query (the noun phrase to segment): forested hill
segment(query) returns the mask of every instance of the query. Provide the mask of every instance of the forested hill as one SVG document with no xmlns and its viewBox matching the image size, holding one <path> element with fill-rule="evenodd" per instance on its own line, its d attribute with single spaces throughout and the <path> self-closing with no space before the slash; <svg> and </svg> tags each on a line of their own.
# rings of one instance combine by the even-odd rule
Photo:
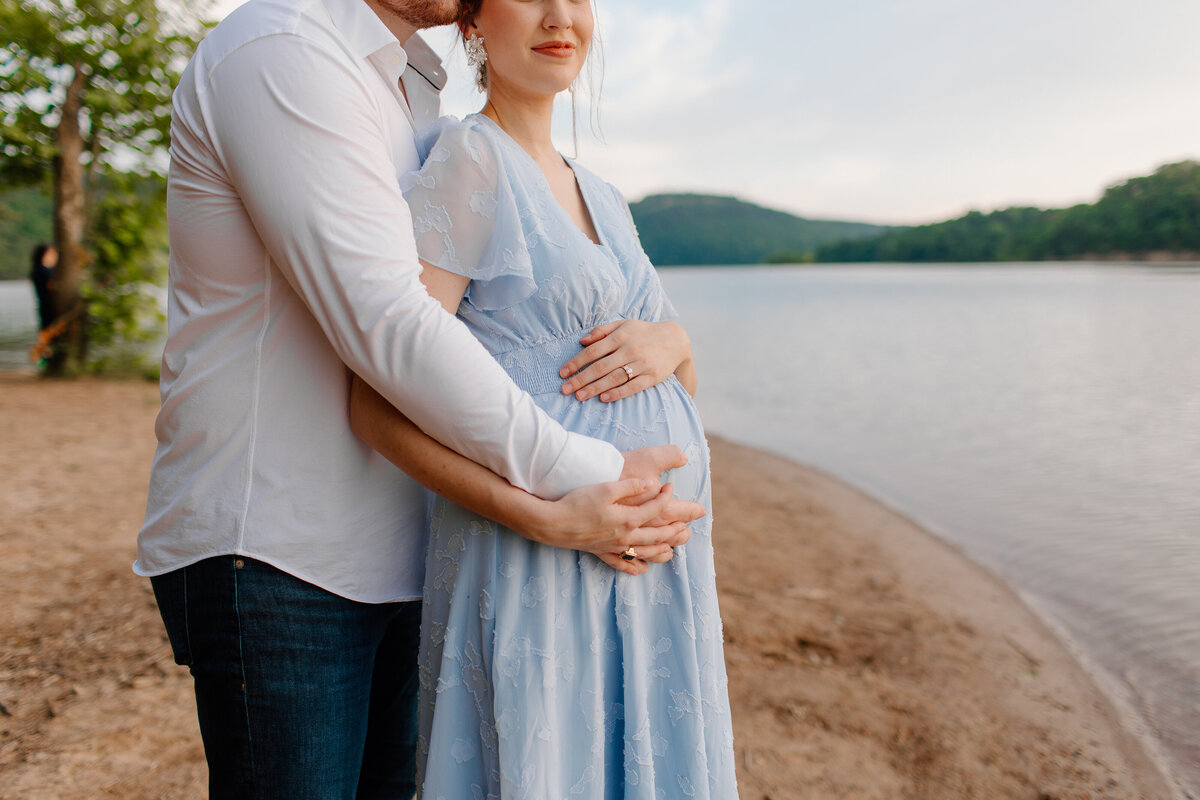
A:
<svg viewBox="0 0 1200 800">
<path fill-rule="evenodd" d="M 53 244 L 52 221 L 52 200 L 48 187 L 34 187 L 0 189 L 0 280 L 16 280 L 29 278 L 32 252 L 38 244 Z M 157 207 L 148 199 L 161 193 L 165 187 L 165 179 L 160 176 L 151 175 L 134 179 L 130 184 L 129 192 L 148 201 L 148 207 Z M 97 198 L 105 198 L 111 184 L 108 179 L 102 179 L 94 186 Z M 100 244 L 89 239 L 86 244 L 90 249 Z"/>
<path fill-rule="evenodd" d="M 0 192 L 0 280 L 24 279 L 30 275 L 32 249 L 40 243 L 48 243 L 51 239 L 51 210 L 52 202 L 48 192 L 33 188 L 21 188 Z"/>
<path fill-rule="evenodd" d="M 816 252 L 818 262 L 950 262 L 1097 259 L 1141 259 L 1167 257 L 1200 259 L 1200 161 L 1186 161 L 1163 166 L 1149 176 L 1135 178 L 1109 187 L 1098 202 L 1061 209 L 1014 207 L 986 214 L 976 211 L 954 220 L 912 228 L 897 229 L 876 237 L 825 245 Z"/>
<path fill-rule="evenodd" d="M 761 207 L 729 197 L 694 194 L 657 194 L 630 205 L 644 247 L 654 265 L 724 265 L 757 264 L 771 261 L 794 262 L 812 259 L 812 255 L 822 244 L 876 235 L 889 229 L 883 226 L 860 223 L 812 220 Z"/>
<path fill-rule="evenodd" d="M 651 196 L 631 206 L 643 244 L 655 265 L 756 264 L 768 261 L 793 262 L 809 260 L 820 245 L 840 240 L 874 235 L 890 229 L 883 226 L 856 223 L 809 220 L 726 197 L 691 194 L 664 194 Z M 50 238 L 50 198 L 35 189 L 0 192 L 0 239 L 5 244 L 0 256 L 0 280 L 25 278 L 29 270 L 29 253 L 35 244 Z"/>
<path fill-rule="evenodd" d="M 643 245 L 655 265 L 748 264 L 811 261 L 832 262 L 950 262 L 1124 258 L 1137 259 L 1166 255 L 1200 259 L 1200 161 L 1185 161 L 1161 167 L 1152 174 L 1111 186 L 1096 203 L 1049 210 L 1016 207 L 988 213 L 973 212 L 954 220 L 912 228 L 893 228 L 862 223 L 810 220 L 727 197 L 695 194 L 657 194 L 630 205 Z M 32 245 L 50 238 L 50 199 L 38 189 L 0 191 L 0 279 L 26 278 Z"/>
</svg>

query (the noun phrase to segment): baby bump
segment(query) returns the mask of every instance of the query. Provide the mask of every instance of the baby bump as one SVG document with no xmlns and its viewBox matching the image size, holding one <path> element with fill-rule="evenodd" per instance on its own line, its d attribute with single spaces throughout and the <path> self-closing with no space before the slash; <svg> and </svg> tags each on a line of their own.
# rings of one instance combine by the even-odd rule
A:
<svg viewBox="0 0 1200 800">
<path fill-rule="evenodd" d="M 679 447 L 687 458 L 687 465 L 669 472 L 664 479 L 673 483 L 677 497 L 693 500 L 700 499 L 707 491 L 709 458 L 706 439 L 694 406 L 682 386 L 672 377 L 660 384 L 627 398 L 611 403 L 602 403 L 596 398 L 582 402 L 560 393 L 533 395 L 535 402 L 569 431 L 610 442 L 619 450 L 628 451 L 644 447 L 669 444 Z"/>
<path fill-rule="evenodd" d="M 606 404 L 595 398 L 582 402 L 562 393 L 558 370 L 581 350 L 579 339 L 587 331 L 579 331 L 566 336 L 553 337 L 494 355 L 519 387 L 530 394 L 539 406 L 569 431 L 610 442 L 622 452 L 654 445 L 677 445 L 688 459 L 687 466 L 667 474 L 666 479 L 674 483 L 677 496 L 699 500 L 707 491 L 708 450 L 699 416 L 689 395 L 674 377 L 625 399 Z"/>
</svg>

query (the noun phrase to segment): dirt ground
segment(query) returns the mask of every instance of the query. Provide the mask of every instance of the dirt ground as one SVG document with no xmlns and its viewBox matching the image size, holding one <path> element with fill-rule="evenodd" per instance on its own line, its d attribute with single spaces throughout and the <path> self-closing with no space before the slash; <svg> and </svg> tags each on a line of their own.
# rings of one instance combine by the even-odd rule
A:
<svg viewBox="0 0 1200 800">
<path fill-rule="evenodd" d="M 1173 795 L 1122 721 L 1065 649 L 1005 586 L 898 515 L 816 471 L 725 442 L 714 440 L 715 531 L 742 800 L 976 798 L 1015 800 L 1169 800 Z M 186 670 L 173 665 L 147 581 L 130 573 L 154 443 L 152 425 L 158 402 L 156 386 L 130 382 L 39 380 L 28 374 L 0 373 L 0 687 L 0 800 L 201 798 L 206 774 Z"/>
</svg>

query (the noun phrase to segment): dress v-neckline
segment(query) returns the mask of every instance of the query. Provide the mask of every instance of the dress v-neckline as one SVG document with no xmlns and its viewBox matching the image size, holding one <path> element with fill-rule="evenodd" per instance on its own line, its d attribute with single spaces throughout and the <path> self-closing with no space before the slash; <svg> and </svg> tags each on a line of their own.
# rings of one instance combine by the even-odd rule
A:
<svg viewBox="0 0 1200 800">
<path fill-rule="evenodd" d="M 559 153 L 559 157 L 571 171 L 586 213 L 593 229 L 596 233 L 597 239 L 593 239 L 579 225 L 555 195 L 544 172 L 532 156 L 495 121 L 480 111 L 473 115 L 484 120 L 526 159 L 539 176 L 543 188 L 548 195 L 550 201 L 558 210 L 569 226 L 593 247 L 611 252 L 611 248 L 599 226 L 586 188 L 574 163 Z"/>
</svg>

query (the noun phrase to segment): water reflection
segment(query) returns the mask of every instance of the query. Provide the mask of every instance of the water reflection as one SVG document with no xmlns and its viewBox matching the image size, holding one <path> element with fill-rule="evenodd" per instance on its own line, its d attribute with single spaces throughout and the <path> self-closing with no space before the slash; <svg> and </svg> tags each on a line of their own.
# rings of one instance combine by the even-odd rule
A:
<svg viewBox="0 0 1200 800">
<path fill-rule="evenodd" d="M 783 453 L 843 476 L 911 515 L 1026 591 L 1037 605 L 1062 621 L 1087 655 L 1111 674 L 1161 738 L 1190 785 L 1200 789 L 1200 585 L 1200 304 L 1200 266 L 951 266 L 662 271 L 663 278 L 691 333 L 702 382 L 698 402 L 709 430 Z"/>
</svg>

